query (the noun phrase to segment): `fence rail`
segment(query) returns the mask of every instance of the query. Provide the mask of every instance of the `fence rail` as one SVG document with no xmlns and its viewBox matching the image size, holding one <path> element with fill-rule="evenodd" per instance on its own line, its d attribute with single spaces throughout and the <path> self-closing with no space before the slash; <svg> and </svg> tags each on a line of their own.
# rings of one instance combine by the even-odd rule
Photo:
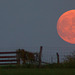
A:
<svg viewBox="0 0 75 75">
<path fill-rule="evenodd" d="M 13 54 L 18 52 L 0 52 L 0 54 Z"/>
<path fill-rule="evenodd" d="M 0 63 L 0 65 L 16 65 L 16 63 Z"/>
<path fill-rule="evenodd" d="M 0 56 L 0 58 L 16 58 L 16 56 Z"/>
<path fill-rule="evenodd" d="M 11 59 L 13 60 L 0 60 L 0 62 L 7 62 L 18 61 L 15 59 Z"/>
</svg>

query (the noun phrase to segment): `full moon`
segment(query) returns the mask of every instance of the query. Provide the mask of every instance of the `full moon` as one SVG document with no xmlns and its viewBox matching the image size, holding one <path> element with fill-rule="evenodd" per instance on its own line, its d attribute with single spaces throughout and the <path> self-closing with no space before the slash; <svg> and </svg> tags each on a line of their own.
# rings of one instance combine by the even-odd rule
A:
<svg viewBox="0 0 75 75">
<path fill-rule="evenodd" d="M 57 32 L 60 37 L 65 41 L 71 44 L 75 44 L 75 10 L 70 10 L 62 14 L 59 18 L 57 22 Z"/>
</svg>

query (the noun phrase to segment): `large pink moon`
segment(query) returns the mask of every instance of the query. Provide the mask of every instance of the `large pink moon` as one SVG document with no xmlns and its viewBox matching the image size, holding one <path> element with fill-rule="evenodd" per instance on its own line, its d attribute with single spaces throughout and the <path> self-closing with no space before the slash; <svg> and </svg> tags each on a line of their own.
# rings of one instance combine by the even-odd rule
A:
<svg viewBox="0 0 75 75">
<path fill-rule="evenodd" d="M 60 37 L 65 41 L 72 44 L 75 44 L 75 10 L 70 10 L 62 14 L 59 18 L 57 22 L 57 32 Z"/>
</svg>

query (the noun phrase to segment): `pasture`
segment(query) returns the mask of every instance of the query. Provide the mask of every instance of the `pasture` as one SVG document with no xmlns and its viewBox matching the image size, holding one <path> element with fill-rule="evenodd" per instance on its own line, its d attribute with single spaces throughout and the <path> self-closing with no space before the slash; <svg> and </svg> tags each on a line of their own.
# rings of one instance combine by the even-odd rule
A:
<svg viewBox="0 0 75 75">
<path fill-rule="evenodd" d="M 68 68 L 64 69 L 57 69 L 59 68 L 51 69 L 47 69 L 43 68 L 45 69 L 39 68 L 41 69 L 37 68 L 35 69 L 34 67 L 33 69 L 27 68 L 16 68 L 12 69 L 14 68 L 8 69 L 10 68 L 5 69 L 1 68 L 3 69 L 0 68 L 0 74 L 3 75 L 75 75 L 75 69 L 66 69 Z"/>
</svg>

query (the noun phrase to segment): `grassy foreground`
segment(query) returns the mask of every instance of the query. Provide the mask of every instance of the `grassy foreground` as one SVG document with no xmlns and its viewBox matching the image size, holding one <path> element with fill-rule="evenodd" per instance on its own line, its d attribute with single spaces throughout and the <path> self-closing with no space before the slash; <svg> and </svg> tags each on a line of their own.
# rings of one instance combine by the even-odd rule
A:
<svg viewBox="0 0 75 75">
<path fill-rule="evenodd" d="M 36 69 L 29 69 L 23 68 L 9 69 L 5 69 L 1 68 L 3 69 L 0 68 L 0 75 L 75 75 L 75 69 L 38 69 L 40 68 Z"/>
</svg>

